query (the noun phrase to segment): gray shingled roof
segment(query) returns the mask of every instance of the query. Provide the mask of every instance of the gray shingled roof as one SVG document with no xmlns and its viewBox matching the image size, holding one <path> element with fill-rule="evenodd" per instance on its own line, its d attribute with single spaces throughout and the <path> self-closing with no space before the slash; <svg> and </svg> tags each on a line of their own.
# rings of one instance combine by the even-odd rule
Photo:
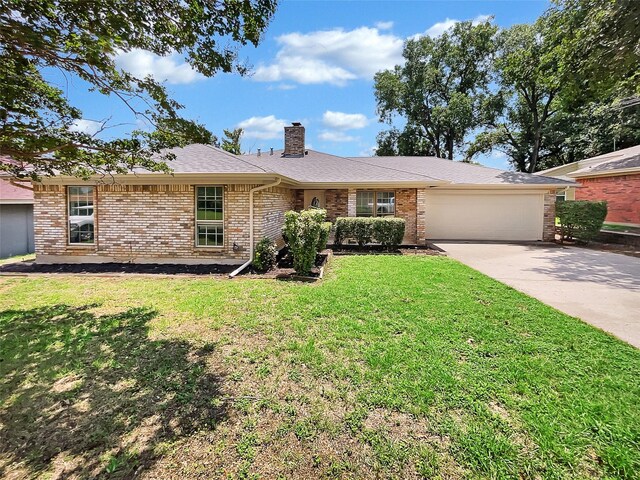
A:
<svg viewBox="0 0 640 480">
<path fill-rule="evenodd" d="M 409 172 L 420 174 L 428 174 L 455 184 L 483 184 L 495 185 L 528 184 L 532 185 L 569 184 L 574 182 L 555 178 L 501 170 L 483 166 L 433 157 L 357 157 L 356 160 L 372 165 L 383 165 Z"/>
<path fill-rule="evenodd" d="M 591 173 L 613 172 L 617 170 L 624 170 L 634 168 L 640 168 L 640 153 L 632 156 L 626 156 L 622 158 L 611 160 L 591 166 L 584 167 L 572 173 L 576 175 L 581 175 Z"/>
<path fill-rule="evenodd" d="M 175 160 L 168 162 L 169 167 L 176 173 L 190 173 L 194 174 L 201 173 L 224 174 L 234 173 L 243 174 L 255 174 L 272 173 L 247 161 L 240 156 L 234 155 L 223 150 L 210 145 L 198 144 L 193 144 L 180 148 L 174 148 L 166 151 L 175 155 Z"/>
<path fill-rule="evenodd" d="M 268 154 L 256 155 L 246 155 L 242 157 L 253 164 L 267 169 L 273 172 L 304 183 L 358 183 L 403 182 L 428 183 L 437 184 L 443 182 L 425 173 L 407 172 L 396 169 L 391 166 L 377 165 L 372 165 L 353 159 L 336 156 L 308 149 L 305 156 L 283 156 L 283 150 L 274 151 L 273 155 Z"/>
<path fill-rule="evenodd" d="M 512 172 L 432 157 L 341 157 L 311 150 L 304 156 L 284 156 L 282 150 L 274 151 L 272 155 L 268 153 L 236 156 L 213 146 L 198 144 L 168 150 L 177 157 L 168 164 L 176 174 L 265 174 L 280 175 L 296 182 L 313 184 L 408 183 L 433 185 L 454 184 L 491 185 L 570 185 L 574 182 L 556 178 Z"/>
</svg>

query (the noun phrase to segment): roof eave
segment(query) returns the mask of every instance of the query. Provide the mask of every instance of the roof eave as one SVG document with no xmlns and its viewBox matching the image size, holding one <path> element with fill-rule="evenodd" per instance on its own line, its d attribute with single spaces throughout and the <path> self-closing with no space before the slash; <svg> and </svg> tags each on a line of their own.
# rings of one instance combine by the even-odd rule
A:
<svg viewBox="0 0 640 480">
<path fill-rule="evenodd" d="M 94 175 L 88 180 L 70 176 L 43 177 L 40 183 L 47 185 L 97 184 L 130 184 L 134 185 L 155 184 L 182 184 L 187 183 L 194 184 L 217 183 L 236 184 L 259 183 L 280 178 L 286 183 L 294 185 L 299 183 L 295 180 L 276 173 L 248 173 L 244 174 L 232 173 L 147 173 L 116 175 Z"/>
<path fill-rule="evenodd" d="M 640 167 L 632 167 L 630 168 L 620 169 L 599 171 L 593 172 L 573 172 L 566 175 L 575 178 L 587 178 L 592 177 L 615 176 L 631 174 L 640 174 Z"/>
</svg>

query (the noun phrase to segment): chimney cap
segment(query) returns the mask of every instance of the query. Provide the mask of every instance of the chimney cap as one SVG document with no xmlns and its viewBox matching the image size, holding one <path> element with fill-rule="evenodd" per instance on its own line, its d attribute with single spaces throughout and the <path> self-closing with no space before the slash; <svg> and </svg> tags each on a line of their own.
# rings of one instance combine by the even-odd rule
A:
<svg viewBox="0 0 640 480">
<path fill-rule="evenodd" d="M 298 127 L 296 126 L 300 126 L 303 124 L 300 122 L 292 122 L 292 125 Z"/>
</svg>

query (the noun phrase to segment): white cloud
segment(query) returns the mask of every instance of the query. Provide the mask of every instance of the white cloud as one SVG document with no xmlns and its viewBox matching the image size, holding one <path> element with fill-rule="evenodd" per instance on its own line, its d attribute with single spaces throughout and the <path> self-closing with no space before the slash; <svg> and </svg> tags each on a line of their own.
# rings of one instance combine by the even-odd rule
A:
<svg viewBox="0 0 640 480">
<path fill-rule="evenodd" d="M 388 30 L 392 29 L 394 25 L 394 21 L 382 21 L 375 23 L 375 27 L 379 30 Z"/>
<path fill-rule="evenodd" d="M 396 65 L 403 63 L 402 50 L 405 39 L 388 32 L 393 26 L 393 22 L 376 22 L 375 27 L 361 27 L 350 30 L 339 28 L 302 33 L 298 32 L 281 35 L 276 40 L 281 47 L 271 63 L 258 65 L 252 77 L 254 81 L 267 82 L 283 82 L 288 81 L 304 84 L 328 84 L 343 86 L 356 79 L 371 79 L 375 73 L 382 70 L 391 69 Z M 426 36 L 436 37 L 456 24 L 459 20 L 448 18 L 433 25 L 424 32 L 408 37 L 414 39 Z M 475 24 L 491 19 L 490 15 L 478 15 L 471 21 Z"/>
<path fill-rule="evenodd" d="M 77 132 L 84 133 L 91 136 L 96 134 L 100 130 L 102 126 L 102 122 L 84 119 L 76 119 L 69 128 L 72 131 Z"/>
<path fill-rule="evenodd" d="M 160 82 L 166 81 L 170 84 L 188 84 L 206 78 L 192 68 L 189 64 L 182 62 L 178 55 L 174 54 L 165 57 L 161 57 L 147 51 L 139 49 L 134 49 L 127 52 L 119 52 L 116 56 L 116 65 L 120 68 L 139 78 L 143 78 L 150 75 L 156 80 Z"/>
<path fill-rule="evenodd" d="M 417 39 L 424 36 L 428 36 L 433 38 L 437 37 L 441 35 L 446 31 L 452 28 L 456 23 L 460 22 L 460 20 L 447 18 L 444 21 L 438 22 L 433 25 L 424 32 L 410 37 L 412 39 Z M 490 15 L 479 14 L 471 20 L 474 25 L 479 24 L 491 19 L 493 17 Z"/>
<path fill-rule="evenodd" d="M 358 78 L 372 78 L 375 73 L 381 70 L 388 69 L 402 62 L 403 39 L 391 34 L 381 33 L 378 28 L 362 27 L 346 31 L 340 28 L 306 33 L 288 33 L 277 38 L 280 48 L 273 63 L 257 67 L 252 79 L 258 81 L 281 81 L 288 80 L 304 84 L 316 84 L 327 83 L 340 86 Z"/>
<path fill-rule="evenodd" d="M 358 140 L 358 137 L 354 137 L 346 134 L 344 132 L 336 131 L 328 131 L 326 130 L 317 135 L 320 140 L 332 142 L 350 142 Z"/>
<path fill-rule="evenodd" d="M 363 114 L 358 113 L 352 114 L 331 111 L 327 110 L 323 115 L 323 121 L 324 125 L 330 128 L 339 130 L 358 129 L 366 127 L 369 122 L 368 118 Z"/>
<path fill-rule="evenodd" d="M 235 126 L 238 128 L 242 128 L 244 132 L 243 136 L 247 138 L 263 139 L 263 140 L 280 138 L 283 134 L 283 129 L 287 122 L 285 120 L 277 118 L 273 115 L 262 117 L 252 117 L 242 121 Z"/>
<path fill-rule="evenodd" d="M 359 152 L 358 156 L 361 157 L 370 157 L 374 156 L 376 149 L 377 151 L 377 146 L 375 145 L 364 149 Z"/>
<path fill-rule="evenodd" d="M 272 85 L 267 88 L 269 90 L 280 90 L 284 91 L 296 89 L 296 85 L 291 84 L 281 83 L 282 84 Z"/>
</svg>

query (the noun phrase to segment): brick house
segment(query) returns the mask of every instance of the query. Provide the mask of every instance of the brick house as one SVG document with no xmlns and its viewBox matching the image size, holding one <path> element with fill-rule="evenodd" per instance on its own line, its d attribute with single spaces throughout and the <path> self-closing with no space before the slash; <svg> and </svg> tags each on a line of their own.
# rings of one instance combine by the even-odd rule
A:
<svg viewBox="0 0 640 480">
<path fill-rule="evenodd" d="M 539 172 L 542 175 L 574 180 L 578 182 L 578 187 L 568 187 L 559 191 L 560 198 L 574 200 L 608 201 L 608 212 L 605 222 L 640 227 L 640 145 L 625 149 L 586 159 Z"/>
<path fill-rule="evenodd" d="M 238 156 L 208 145 L 192 145 L 172 151 L 176 157 L 169 165 L 174 172 L 170 175 L 143 171 L 115 176 L 113 182 L 85 181 L 61 176 L 44 179 L 34 185 L 35 242 L 38 263 L 67 262 L 242 263 L 251 258 L 254 244 L 265 235 L 281 243 L 280 233 L 285 212 L 292 209 L 300 210 L 312 204 L 326 208 L 330 221 L 340 216 L 394 216 L 406 219 L 405 244 L 422 244 L 428 239 L 547 240 L 553 239 L 556 189 L 574 184 L 565 180 L 504 171 L 431 157 L 345 158 L 305 149 L 305 128 L 298 123 L 285 128 L 284 150 Z"/>
</svg>

